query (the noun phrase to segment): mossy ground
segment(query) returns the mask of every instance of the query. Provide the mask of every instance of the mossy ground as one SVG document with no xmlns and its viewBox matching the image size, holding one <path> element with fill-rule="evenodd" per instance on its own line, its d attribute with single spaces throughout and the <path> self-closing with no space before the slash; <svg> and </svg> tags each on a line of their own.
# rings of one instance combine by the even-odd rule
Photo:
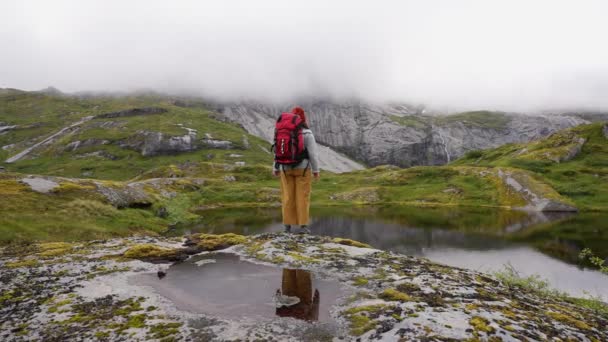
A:
<svg viewBox="0 0 608 342">
<path fill-rule="evenodd" d="M 452 164 L 456 165 L 468 165 L 494 167 L 512 167 L 530 171 L 535 179 L 539 179 L 554 189 L 562 196 L 571 199 L 580 209 L 591 210 L 606 210 L 608 206 L 608 139 L 604 136 L 602 131 L 605 123 L 585 125 L 558 132 L 547 138 L 526 144 L 509 144 L 496 148 L 477 152 L 464 157 Z M 580 151 L 572 160 L 557 162 L 556 157 L 564 156 L 579 138 L 585 141 Z"/>
</svg>

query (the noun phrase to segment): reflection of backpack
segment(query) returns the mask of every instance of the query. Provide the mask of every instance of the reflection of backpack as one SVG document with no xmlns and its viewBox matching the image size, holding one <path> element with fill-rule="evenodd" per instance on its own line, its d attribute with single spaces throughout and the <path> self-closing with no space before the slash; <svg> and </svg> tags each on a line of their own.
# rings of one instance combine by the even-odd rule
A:
<svg viewBox="0 0 608 342">
<path fill-rule="evenodd" d="M 302 130 L 305 124 L 301 117 L 292 113 L 282 113 L 277 120 L 275 127 L 274 143 L 270 149 L 274 151 L 276 164 L 283 165 L 294 165 L 298 164 L 304 159 L 308 157 L 308 154 L 305 148 Z"/>
</svg>

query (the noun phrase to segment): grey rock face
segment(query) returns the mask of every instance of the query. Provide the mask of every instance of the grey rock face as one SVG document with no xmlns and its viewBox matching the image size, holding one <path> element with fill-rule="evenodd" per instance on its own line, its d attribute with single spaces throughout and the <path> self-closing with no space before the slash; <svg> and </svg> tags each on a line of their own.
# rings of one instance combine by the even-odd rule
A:
<svg viewBox="0 0 608 342">
<path fill-rule="evenodd" d="M 6 132 L 13 129 L 17 128 L 19 126 L 13 125 L 5 125 L 4 123 L 0 123 L 0 133 Z"/>
<path fill-rule="evenodd" d="M 504 183 L 516 192 L 520 193 L 527 201 L 527 205 L 521 209 L 543 212 L 575 212 L 579 210 L 575 207 L 566 203 L 561 202 L 557 200 L 548 198 L 542 194 L 534 191 L 531 187 L 526 186 L 526 180 L 524 175 L 516 175 L 508 171 L 503 172 L 500 168 L 498 171 L 498 175 Z"/>
<path fill-rule="evenodd" d="M 606 138 L 608 139 L 608 124 L 607 124 L 605 125 L 604 125 L 603 129 L 603 133 Z"/>
<path fill-rule="evenodd" d="M 201 140 L 201 144 L 205 147 L 212 149 L 233 149 L 233 144 L 231 143 L 233 142 L 206 138 Z"/>
<path fill-rule="evenodd" d="M 140 152 L 144 156 L 152 156 L 164 154 L 175 154 L 199 150 L 204 148 L 213 149 L 236 149 L 237 147 L 230 141 L 214 139 L 209 136 L 203 139 L 197 140 L 197 131 L 189 128 L 183 127 L 188 133 L 181 136 L 168 136 L 160 132 L 141 131 L 129 138 L 119 142 L 119 147 L 133 149 Z"/>
<path fill-rule="evenodd" d="M 40 177 L 29 177 L 27 178 L 22 178 L 21 182 L 29 185 L 32 190 L 37 192 L 44 193 L 48 193 L 60 185 L 51 179 L 47 179 Z"/>
<path fill-rule="evenodd" d="M 135 207 L 147 207 L 151 205 L 152 201 L 146 192 L 139 188 L 130 184 L 126 187 L 118 188 L 106 186 L 98 182 L 95 182 L 97 189 L 101 194 L 105 196 L 109 203 L 118 208 Z"/>
<path fill-rule="evenodd" d="M 109 140 L 99 139 L 87 139 L 83 141 L 74 141 L 69 143 L 65 146 L 66 151 L 74 151 L 80 148 L 84 148 L 93 146 L 104 145 L 108 144 L 111 142 Z"/>
<path fill-rule="evenodd" d="M 339 104 L 319 101 L 301 102 L 307 114 L 312 129 L 318 142 L 370 166 L 389 164 L 405 167 L 420 165 L 442 165 L 454 160 L 471 150 L 493 148 L 506 143 L 525 142 L 546 136 L 556 131 L 589 122 L 575 115 L 535 115 L 501 114 L 498 123 L 489 120 L 487 124 L 464 119 L 452 119 L 448 117 L 427 114 L 419 108 L 403 105 L 376 105 L 357 102 Z M 240 123 L 250 133 L 271 141 L 275 119 L 280 112 L 289 110 L 289 106 L 273 105 L 266 105 L 258 103 L 237 103 L 218 107 L 222 114 L 231 120 Z"/>
<path fill-rule="evenodd" d="M 583 138 L 577 138 L 575 142 L 568 150 L 562 158 L 560 158 L 559 162 L 569 161 L 570 160 L 576 157 L 581 151 L 587 139 Z"/>
</svg>

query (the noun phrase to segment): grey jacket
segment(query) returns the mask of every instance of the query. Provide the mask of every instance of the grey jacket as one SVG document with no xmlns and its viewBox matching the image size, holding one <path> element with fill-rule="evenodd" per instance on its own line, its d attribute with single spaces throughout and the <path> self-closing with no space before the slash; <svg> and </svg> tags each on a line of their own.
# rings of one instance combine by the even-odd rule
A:
<svg viewBox="0 0 608 342">
<path fill-rule="evenodd" d="M 311 168 L 312 172 L 315 173 L 319 172 L 318 157 L 318 150 L 314 135 L 310 129 L 303 129 L 302 131 L 304 142 L 305 147 L 308 152 L 308 158 L 302 160 L 299 164 L 295 165 L 277 165 L 275 162 L 272 167 L 276 170 L 283 170 L 300 169 Z"/>
</svg>

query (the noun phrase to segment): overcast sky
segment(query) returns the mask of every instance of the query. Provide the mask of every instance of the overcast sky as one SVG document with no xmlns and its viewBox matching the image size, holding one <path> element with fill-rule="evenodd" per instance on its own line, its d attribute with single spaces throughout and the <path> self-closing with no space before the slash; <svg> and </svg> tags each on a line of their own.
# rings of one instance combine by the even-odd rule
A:
<svg viewBox="0 0 608 342">
<path fill-rule="evenodd" d="M 47 1 L 1 0 L 0 5 L 0 86 L 34 90 L 52 85 L 67 92 L 90 90 L 120 91 L 142 89 L 191 93 L 228 99 L 245 97 L 266 100 L 288 100 L 298 96 L 358 97 L 365 100 L 419 102 L 437 106 L 515 110 L 531 110 L 545 108 L 608 108 L 608 1 L 510 0 L 448 1 L 286 1 L 226 1 L 125 1 Z"/>
</svg>

